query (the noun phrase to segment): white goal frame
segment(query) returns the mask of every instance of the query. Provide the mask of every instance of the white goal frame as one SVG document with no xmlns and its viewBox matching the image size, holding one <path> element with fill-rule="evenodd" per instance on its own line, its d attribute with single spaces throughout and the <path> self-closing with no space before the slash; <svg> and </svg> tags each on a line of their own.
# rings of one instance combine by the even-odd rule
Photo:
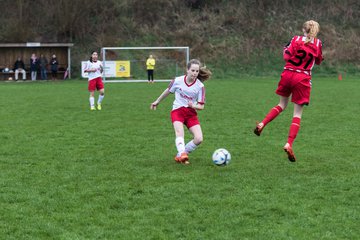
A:
<svg viewBox="0 0 360 240">
<path fill-rule="evenodd" d="M 184 50 L 186 57 L 185 55 L 186 65 L 189 61 L 189 57 L 190 59 L 189 52 L 189 47 L 187 46 L 176 46 L 172 47 L 105 47 L 101 48 L 103 65 L 104 69 L 103 76 L 103 82 L 109 83 L 114 82 L 147 82 L 147 80 L 106 80 L 105 71 L 106 67 L 106 50 L 172 50 L 170 49 L 179 50 Z M 167 79 L 163 80 L 154 80 L 157 82 L 164 82 L 171 81 L 171 79 Z"/>
</svg>

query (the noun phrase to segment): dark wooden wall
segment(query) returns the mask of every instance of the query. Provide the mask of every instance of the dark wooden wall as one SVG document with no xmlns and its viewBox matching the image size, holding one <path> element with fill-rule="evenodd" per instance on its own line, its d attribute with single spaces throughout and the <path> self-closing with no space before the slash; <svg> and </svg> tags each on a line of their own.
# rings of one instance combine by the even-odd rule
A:
<svg viewBox="0 0 360 240">
<path fill-rule="evenodd" d="M 35 53 L 39 59 L 41 53 L 47 58 L 49 62 L 53 54 L 57 55 L 57 59 L 59 62 L 59 70 L 63 70 L 62 68 L 66 69 L 68 65 L 68 48 L 66 47 L 9 47 L 0 47 L 0 69 L 7 67 L 13 69 L 16 60 L 20 56 L 25 64 L 26 71 L 29 69 L 31 53 Z"/>
</svg>

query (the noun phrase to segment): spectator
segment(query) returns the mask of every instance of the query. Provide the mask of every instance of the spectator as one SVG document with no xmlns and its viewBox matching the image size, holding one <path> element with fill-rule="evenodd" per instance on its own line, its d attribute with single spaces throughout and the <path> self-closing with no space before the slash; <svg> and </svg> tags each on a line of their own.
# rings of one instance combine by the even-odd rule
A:
<svg viewBox="0 0 360 240">
<path fill-rule="evenodd" d="M 31 78 L 32 81 L 36 81 L 37 77 L 38 65 L 39 67 L 39 62 L 38 58 L 37 58 L 35 53 L 34 52 L 31 56 L 30 60 L 30 64 Z"/>
<path fill-rule="evenodd" d="M 58 65 L 59 64 L 57 58 L 55 54 L 53 54 L 50 62 L 51 68 L 52 80 L 56 80 L 57 77 Z"/>
<path fill-rule="evenodd" d="M 23 78 L 21 79 L 26 80 L 26 76 L 25 65 L 23 61 L 22 61 L 20 57 L 19 56 L 14 64 L 15 78 L 16 82 L 18 79 L 19 72 L 22 73 L 23 77 Z"/>
<path fill-rule="evenodd" d="M 146 62 L 147 71 L 148 75 L 148 83 L 153 83 L 154 81 L 154 74 L 155 62 L 155 58 L 154 60 L 153 55 L 149 55 L 149 57 Z"/>
<path fill-rule="evenodd" d="M 42 54 L 41 53 L 39 60 L 40 67 L 41 77 L 42 80 L 47 80 L 47 69 L 48 61 L 46 57 Z"/>
</svg>

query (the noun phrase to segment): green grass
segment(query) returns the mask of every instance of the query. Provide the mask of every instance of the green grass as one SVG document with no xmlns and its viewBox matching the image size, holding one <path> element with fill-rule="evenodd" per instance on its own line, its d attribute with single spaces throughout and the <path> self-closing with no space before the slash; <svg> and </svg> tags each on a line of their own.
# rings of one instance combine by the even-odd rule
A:
<svg viewBox="0 0 360 240">
<path fill-rule="evenodd" d="M 172 160 L 175 154 L 174 135 L 169 115 L 173 99 L 173 94 L 161 104 L 157 111 L 149 111 L 149 105 L 166 87 L 167 83 L 106 84 L 106 94 L 102 111 L 90 112 L 88 104 L 87 81 L 71 81 L 39 83 L 0 83 L 1 94 L 0 157 L 1 176 L 0 181 L 0 239 L 217 239 L 360 239 L 360 182 L 358 130 L 359 114 L 358 94 L 360 87 L 358 79 L 347 78 L 340 82 L 336 76 L 325 78 L 314 77 L 311 105 L 304 110 L 301 129 L 293 146 L 299 162 L 289 163 L 282 148 L 286 140 L 292 112 L 292 105 L 265 129 L 259 138 L 252 133 L 256 120 L 261 120 L 278 99 L 274 92 L 278 78 L 262 78 L 230 80 L 212 80 L 206 83 L 207 99 L 205 110 L 199 113 L 205 141 L 191 156 L 191 166 L 178 165 Z M 211 157 L 213 151 L 222 146 L 232 153 L 232 161 L 228 167 L 218 167 L 212 164 Z"/>
</svg>

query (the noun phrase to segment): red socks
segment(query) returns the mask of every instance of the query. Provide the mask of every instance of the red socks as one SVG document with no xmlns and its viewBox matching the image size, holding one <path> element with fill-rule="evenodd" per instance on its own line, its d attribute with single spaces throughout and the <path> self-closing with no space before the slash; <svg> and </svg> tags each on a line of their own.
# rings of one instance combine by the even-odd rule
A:
<svg viewBox="0 0 360 240">
<path fill-rule="evenodd" d="M 262 122 L 264 125 L 265 126 L 279 115 L 283 110 L 278 104 L 277 106 L 273 107 L 270 111 L 266 116 Z"/>
<path fill-rule="evenodd" d="M 288 141 L 287 141 L 291 147 L 297 135 L 300 128 L 300 126 L 301 118 L 297 117 L 293 117 L 292 122 L 290 126 L 288 138 Z M 273 107 L 270 111 L 266 116 L 262 122 L 264 125 L 264 127 L 270 122 L 278 116 L 283 110 L 278 104 L 277 106 Z"/>
<path fill-rule="evenodd" d="M 295 117 L 294 117 L 290 126 L 288 138 L 288 143 L 289 143 L 291 147 L 295 139 L 300 128 L 300 126 L 301 118 Z"/>
</svg>

